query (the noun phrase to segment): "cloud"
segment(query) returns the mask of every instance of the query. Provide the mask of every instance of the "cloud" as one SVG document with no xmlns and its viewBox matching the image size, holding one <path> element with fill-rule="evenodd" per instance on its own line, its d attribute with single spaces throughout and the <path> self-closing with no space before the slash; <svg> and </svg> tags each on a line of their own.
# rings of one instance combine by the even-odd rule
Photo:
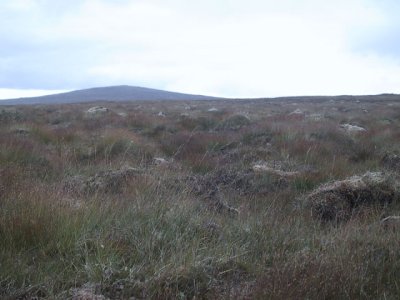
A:
<svg viewBox="0 0 400 300">
<path fill-rule="evenodd" d="M 0 50 L 0 87 L 19 89 L 70 89 L 113 84 L 131 84 L 194 93 L 239 97 L 252 97 L 309 94 L 356 94 L 388 92 L 400 92 L 399 42 L 394 37 L 400 27 L 395 11 L 400 12 L 399 5 L 394 6 L 392 1 L 342 0 L 327 2 L 313 0 L 251 1 L 228 0 L 220 1 L 189 1 L 177 0 L 131 1 L 125 0 L 113 1 L 95 0 L 77 1 L 19 0 L 0 3 L 0 34 L 3 40 Z"/>
</svg>

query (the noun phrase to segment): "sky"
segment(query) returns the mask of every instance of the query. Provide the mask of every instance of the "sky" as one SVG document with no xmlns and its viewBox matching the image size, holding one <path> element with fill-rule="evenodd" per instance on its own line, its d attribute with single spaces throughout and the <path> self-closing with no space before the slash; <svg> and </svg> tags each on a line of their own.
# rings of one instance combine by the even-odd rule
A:
<svg viewBox="0 0 400 300">
<path fill-rule="evenodd" d="M 122 85 L 140 86 L 189 93 L 228 97 L 269 97 L 284 96 L 400 93 L 400 1 L 396 0 L 218 0 L 73 0 L 65 1 L 43 0 L 0 0 L 0 99 L 40 95 L 99 86 Z"/>
</svg>

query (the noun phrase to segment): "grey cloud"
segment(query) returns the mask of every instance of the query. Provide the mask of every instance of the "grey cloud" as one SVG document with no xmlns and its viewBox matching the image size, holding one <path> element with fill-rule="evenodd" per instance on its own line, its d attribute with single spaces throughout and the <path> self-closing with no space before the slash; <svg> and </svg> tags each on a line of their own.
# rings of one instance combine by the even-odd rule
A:
<svg viewBox="0 0 400 300">
<path fill-rule="evenodd" d="M 386 61 L 371 64 L 357 53 L 361 51 L 374 51 L 380 55 L 398 55 L 400 43 L 394 36 L 399 36 L 399 24 L 393 21 L 390 26 L 375 28 L 375 36 L 369 30 L 369 17 L 374 18 L 377 7 L 384 12 L 388 21 L 397 20 L 397 14 L 389 8 L 391 0 L 384 1 L 384 6 L 373 5 L 370 12 L 361 9 L 360 3 L 374 3 L 368 0 L 339 0 L 327 3 L 314 0 L 297 1 L 293 0 L 272 1 L 250 0 L 246 3 L 238 0 L 212 1 L 161 0 L 141 1 L 116 0 L 68 1 L 30 0 L 35 4 L 31 10 L 5 8 L 4 2 L 0 2 L 0 88 L 71 89 L 100 85 L 131 84 L 199 93 L 212 93 L 224 95 L 265 95 L 309 93 L 318 93 L 337 90 L 343 94 L 361 90 L 375 80 L 374 68 L 377 64 L 380 70 L 387 68 Z M 347 68 L 346 76 L 342 75 L 343 68 Z M 365 35 L 353 35 L 358 30 Z M 398 70 L 392 70 L 392 74 L 397 74 Z M 327 66 L 321 67 L 326 62 Z"/>
</svg>

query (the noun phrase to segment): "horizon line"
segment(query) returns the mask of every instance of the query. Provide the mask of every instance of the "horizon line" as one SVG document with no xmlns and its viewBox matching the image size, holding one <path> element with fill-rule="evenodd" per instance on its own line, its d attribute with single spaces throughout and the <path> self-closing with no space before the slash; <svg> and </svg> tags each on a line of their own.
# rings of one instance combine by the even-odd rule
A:
<svg viewBox="0 0 400 300">
<path fill-rule="evenodd" d="M 289 95 L 267 96 L 244 97 L 240 97 L 218 96 L 201 93 L 182 92 L 169 90 L 158 88 L 122 84 L 120 85 L 100 86 L 96 86 L 84 88 L 70 89 L 24 89 L 4 88 L 0 88 L 0 101 L 15 100 L 31 98 L 37 98 L 49 96 L 54 96 L 79 91 L 94 89 L 104 88 L 127 87 L 141 88 L 146 89 L 177 93 L 183 94 L 194 95 L 218 98 L 233 99 L 266 99 L 285 98 L 308 97 L 330 97 L 353 96 L 369 96 L 392 95 L 400 95 L 399 93 L 391 92 L 385 92 L 369 94 L 351 94 L 347 93 L 339 94 L 305 94 Z M 11 96 L 3 97 L 2 93 L 7 93 Z M 21 96 L 12 96 L 12 95 L 17 93 Z"/>
</svg>

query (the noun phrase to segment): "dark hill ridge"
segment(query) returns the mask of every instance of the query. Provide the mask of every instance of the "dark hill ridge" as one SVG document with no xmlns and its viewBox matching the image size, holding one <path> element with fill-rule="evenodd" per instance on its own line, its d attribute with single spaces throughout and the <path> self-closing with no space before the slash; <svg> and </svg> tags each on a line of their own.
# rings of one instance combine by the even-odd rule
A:
<svg viewBox="0 0 400 300">
<path fill-rule="evenodd" d="M 74 103 L 98 101 L 141 101 L 176 100 L 205 100 L 218 99 L 213 97 L 172 92 L 147 88 L 123 85 L 123 86 L 100 87 L 73 91 L 64 93 L 35 97 L 0 100 L 0 104 L 8 105 L 27 104 L 43 104 Z"/>
<path fill-rule="evenodd" d="M 0 100 L 0 105 L 38 104 L 51 104 L 76 103 L 102 101 L 149 101 L 172 100 L 185 100 L 189 101 L 196 100 L 210 100 L 227 99 L 227 98 L 188 94 L 180 93 L 148 88 L 123 85 L 120 86 L 100 87 L 79 90 L 63 93 L 43 96 L 11 99 Z M 249 100 L 260 101 L 258 100 L 289 101 L 301 102 L 304 101 L 314 102 L 335 101 L 342 101 L 346 102 L 355 101 L 365 102 L 372 101 L 400 101 L 400 94 L 381 94 L 379 95 L 352 95 L 330 96 L 294 96 L 270 98 L 249 98 L 251 99 L 240 98 L 234 99 L 238 101 L 243 100 L 247 101 Z"/>
</svg>

